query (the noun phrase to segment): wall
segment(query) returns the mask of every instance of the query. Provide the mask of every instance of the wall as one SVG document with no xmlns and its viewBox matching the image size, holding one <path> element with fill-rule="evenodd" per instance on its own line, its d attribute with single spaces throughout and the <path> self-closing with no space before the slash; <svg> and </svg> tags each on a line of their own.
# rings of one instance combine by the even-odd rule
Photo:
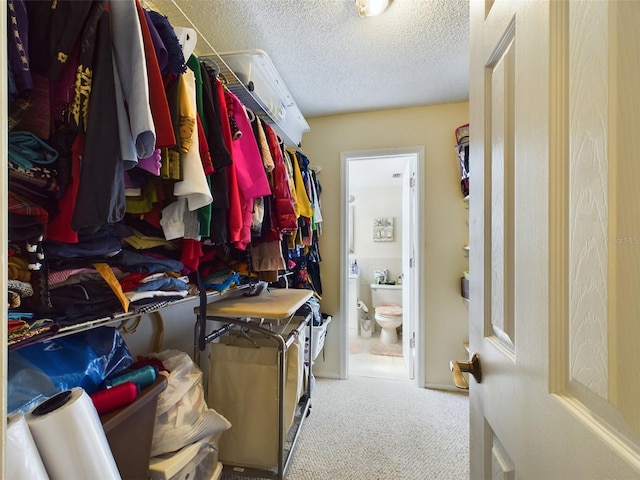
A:
<svg viewBox="0 0 640 480">
<path fill-rule="evenodd" d="M 161 310 L 162 326 L 150 315 L 143 315 L 141 320 L 135 329 L 129 333 L 124 332 L 123 337 L 133 356 L 145 355 L 152 351 L 157 335 L 161 334 L 162 340 L 159 350 L 173 349 L 183 351 L 193 356 L 194 350 L 196 317 L 193 309 L 199 306 L 198 297 Z M 208 323 L 208 331 L 212 330 L 211 322 Z"/>
<path fill-rule="evenodd" d="M 456 127 L 468 122 L 468 102 L 460 103 L 313 118 L 307 119 L 311 130 L 303 135 L 303 149 L 313 164 L 322 167 L 319 178 L 322 184 L 323 234 L 320 239 L 322 259 L 321 270 L 323 289 L 322 309 L 333 316 L 335 323 L 330 326 L 325 345 L 325 354 L 317 359 L 314 367 L 316 376 L 338 377 L 340 369 L 339 329 L 340 315 L 340 284 L 342 267 L 340 261 L 341 226 L 340 219 L 340 153 L 346 151 L 416 146 L 425 146 L 425 198 L 426 244 L 422 246 L 427 268 L 425 273 L 426 327 L 424 338 L 426 348 L 425 375 L 426 383 L 434 386 L 453 385 L 448 360 L 467 358 L 462 344 L 468 339 L 468 309 L 460 294 L 460 275 L 468 267 L 462 251 L 462 245 L 468 238 L 467 213 L 462 202 L 454 148 Z"/>
<path fill-rule="evenodd" d="M 370 284 L 374 282 L 374 269 L 387 269 L 389 274 L 389 280 L 396 280 L 398 275 L 402 272 L 402 187 L 396 187 L 383 190 L 376 188 L 350 188 L 350 193 L 356 198 L 352 204 L 354 212 L 354 253 L 350 256 L 357 261 L 359 268 L 359 297 L 367 306 L 371 308 Z M 373 242 L 373 219 L 379 217 L 394 217 L 394 239 L 390 242 Z"/>
</svg>

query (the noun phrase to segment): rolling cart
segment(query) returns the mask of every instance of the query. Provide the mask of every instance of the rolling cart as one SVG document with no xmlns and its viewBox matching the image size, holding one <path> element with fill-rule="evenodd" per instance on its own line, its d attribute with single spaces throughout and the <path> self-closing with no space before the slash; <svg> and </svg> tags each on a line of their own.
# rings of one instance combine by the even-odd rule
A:
<svg viewBox="0 0 640 480">
<path fill-rule="evenodd" d="M 196 323 L 194 345 L 196 360 L 199 364 L 199 350 L 205 345 L 233 330 L 258 333 L 277 342 L 277 411 L 277 470 L 256 468 L 226 463 L 222 457 L 224 471 L 251 477 L 284 479 L 302 424 L 310 411 L 312 363 L 303 361 L 306 379 L 304 393 L 299 399 L 297 412 L 290 428 L 285 427 L 286 366 L 285 361 L 287 350 L 299 336 L 306 334 L 311 340 L 313 323 L 311 313 L 303 317 L 294 315 L 313 295 L 312 290 L 296 289 L 270 289 L 256 296 L 236 296 L 221 299 L 207 305 L 204 313 L 198 306 L 193 312 L 200 318 Z M 207 322 L 201 322 L 203 316 L 208 321 L 217 321 L 223 325 L 209 333 L 205 331 Z M 250 398 L 253 392 L 247 391 L 244 398 Z M 208 405 L 223 414 L 215 405 Z M 313 348 L 313 342 L 309 342 L 309 348 Z M 246 424 L 239 428 L 248 428 Z M 311 359 L 314 352 L 309 352 Z"/>
</svg>

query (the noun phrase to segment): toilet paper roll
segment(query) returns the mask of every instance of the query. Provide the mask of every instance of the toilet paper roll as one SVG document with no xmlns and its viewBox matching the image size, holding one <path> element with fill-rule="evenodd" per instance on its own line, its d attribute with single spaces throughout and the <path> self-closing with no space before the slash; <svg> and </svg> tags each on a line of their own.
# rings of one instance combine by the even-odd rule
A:
<svg viewBox="0 0 640 480">
<path fill-rule="evenodd" d="M 85 480 L 89 479 L 122 480 L 97 412 L 88 394 L 82 388 L 75 388 L 57 394 L 41 404 L 26 415 L 27 422 L 46 469 L 52 480 Z"/>
<path fill-rule="evenodd" d="M 366 305 L 360 300 L 358 300 L 357 303 L 357 307 L 358 309 L 362 309 L 365 313 L 368 313 L 368 309 Z"/>
<path fill-rule="evenodd" d="M 6 478 L 14 480 L 49 480 L 48 476 L 24 415 L 20 413 L 10 414 L 7 418 L 6 468 Z"/>
</svg>

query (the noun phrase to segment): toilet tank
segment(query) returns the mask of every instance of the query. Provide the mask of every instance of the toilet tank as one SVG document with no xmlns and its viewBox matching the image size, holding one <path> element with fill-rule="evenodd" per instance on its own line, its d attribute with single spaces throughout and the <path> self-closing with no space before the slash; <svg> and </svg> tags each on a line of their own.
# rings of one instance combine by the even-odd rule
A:
<svg viewBox="0 0 640 480">
<path fill-rule="evenodd" d="M 402 307 L 402 285 L 371 284 L 371 296 L 372 304 L 374 308 L 380 305 L 385 305 L 394 304 Z"/>
</svg>

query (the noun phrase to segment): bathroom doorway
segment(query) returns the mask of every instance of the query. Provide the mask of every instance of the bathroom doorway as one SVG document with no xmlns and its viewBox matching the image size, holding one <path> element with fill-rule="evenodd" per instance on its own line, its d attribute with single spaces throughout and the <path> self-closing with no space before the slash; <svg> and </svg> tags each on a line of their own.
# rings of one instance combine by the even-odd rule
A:
<svg viewBox="0 0 640 480">
<path fill-rule="evenodd" d="M 407 147 L 392 149 L 346 152 L 341 153 L 342 183 L 342 242 L 341 246 L 342 286 L 341 318 L 346 319 L 342 324 L 340 337 L 341 353 L 341 379 L 351 375 L 360 375 L 411 381 L 420 386 L 424 385 L 424 343 L 420 332 L 424 332 L 423 277 L 424 269 L 420 249 L 424 236 L 423 193 L 424 147 Z M 372 302 L 371 283 L 385 283 L 385 299 L 389 289 L 394 290 L 392 300 L 383 303 L 396 303 L 402 306 L 402 324 L 396 329 L 398 341 L 391 344 L 380 341 L 381 327 L 374 317 L 375 308 Z M 381 289 L 376 289 L 376 298 Z"/>
</svg>

